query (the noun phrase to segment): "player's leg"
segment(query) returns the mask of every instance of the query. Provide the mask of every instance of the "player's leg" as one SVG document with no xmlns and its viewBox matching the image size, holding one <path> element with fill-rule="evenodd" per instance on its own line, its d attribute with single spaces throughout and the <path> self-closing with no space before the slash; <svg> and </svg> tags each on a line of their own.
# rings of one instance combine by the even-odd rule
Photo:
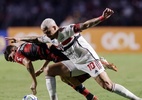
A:
<svg viewBox="0 0 142 100">
<path fill-rule="evenodd" d="M 98 100 L 97 96 L 93 95 L 83 84 L 81 84 L 77 86 L 72 86 L 76 91 L 83 95 L 84 95 L 84 98 L 85 96 L 87 100 Z"/>
<path fill-rule="evenodd" d="M 61 63 L 56 63 L 54 64 L 53 64 L 49 66 L 44 69 L 46 81 L 46 86 L 49 93 L 50 99 L 51 100 L 58 100 L 57 94 L 56 91 L 56 83 L 55 76 L 58 75 L 65 75 L 70 76 L 70 72 L 67 67 L 66 67 Z"/>
<path fill-rule="evenodd" d="M 58 100 L 57 94 L 56 91 L 56 81 L 55 77 L 49 76 L 45 76 L 46 80 L 46 86 L 49 94 L 50 100 Z"/>
<path fill-rule="evenodd" d="M 99 85 L 103 87 L 105 89 L 109 91 L 111 91 L 117 94 L 122 96 L 131 100 L 139 100 L 141 99 L 127 89 L 121 85 L 119 84 L 113 83 L 108 76 L 106 72 L 102 72 L 102 73 L 98 75 L 95 79 Z"/>
<path fill-rule="evenodd" d="M 61 80 L 65 83 L 72 87 L 72 88 L 81 94 L 88 100 L 98 100 L 96 96 L 91 93 L 83 84 L 81 84 L 80 80 L 79 80 L 75 77 L 62 77 L 61 75 Z M 82 74 L 81 77 L 79 78 L 82 78 Z M 88 79 L 88 77 L 85 78 Z M 83 81 L 85 81 L 84 78 Z M 85 75 L 84 74 L 84 76 L 85 76 Z M 79 77 L 79 76 L 78 75 L 78 77 Z"/>
<path fill-rule="evenodd" d="M 50 65 L 44 69 L 45 74 L 46 78 L 46 83 L 47 89 L 49 93 L 51 100 L 57 100 L 56 91 L 56 85 L 55 76 L 57 75 L 69 77 L 72 76 L 77 76 L 85 73 L 82 71 L 77 70 L 74 64 L 75 63 L 73 63 L 69 60 L 64 61 L 60 62 Z M 71 72 L 72 71 L 74 72 Z"/>
<path fill-rule="evenodd" d="M 104 70 L 104 68 L 102 64 L 99 59 L 95 59 L 95 60 L 86 64 L 84 64 L 85 67 L 82 66 L 84 65 L 78 65 L 83 68 L 79 70 L 82 70 L 89 74 L 97 81 L 100 86 L 109 91 L 111 91 L 117 94 L 130 99 L 131 100 L 139 100 L 140 98 L 135 95 L 127 89 L 121 85 L 120 84 L 116 84 L 111 81 L 107 74 Z"/>
</svg>

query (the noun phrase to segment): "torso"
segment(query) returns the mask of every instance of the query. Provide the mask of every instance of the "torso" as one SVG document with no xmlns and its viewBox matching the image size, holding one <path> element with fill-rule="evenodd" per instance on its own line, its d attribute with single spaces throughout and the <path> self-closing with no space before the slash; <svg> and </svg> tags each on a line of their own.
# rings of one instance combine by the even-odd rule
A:
<svg viewBox="0 0 142 100">
<path fill-rule="evenodd" d="M 48 48 L 46 44 L 39 44 L 29 43 L 25 43 L 21 45 L 20 48 L 19 47 L 15 55 L 15 61 L 22 64 L 22 62 L 25 57 L 32 61 L 39 60 L 47 60 L 55 62 L 62 61 L 60 60 L 66 59 L 64 60 L 69 59 L 61 53 L 60 52 L 60 51 L 55 48 L 57 47 L 51 46 L 51 50 Z"/>
<path fill-rule="evenodd" d="M 80 27 L 77 27 L 80 25 L 70 25 L 68 26 L 67 26 L 63 28 L 62 29 L 62 30 L 58 32 L 58 37 L 57 39 L 59 43 L 59 47 L 62 51 L 74 64 L 74 66 L 69 66 L 68 68 L 72 67 L 70 68 L 74 69 L 76 68 L 78 69 L 89 74 L 93 77 L 97 77 L 98 75 L 104 71 L 104 69 L 100 61 L 99 62 L 99 57 L 95 51 L 85 39 L 81 36 L 79 32 L 80 32 Z M 70 71 L 75 71 L 73 70 L 72 70 Z"/>
<path fill-rule="evenodd" d="M 78 34 L 79 30 L 79 29 L 73 27 L 77 27 L 77 25 L 70 25 L 68 26 L 67 26 L 61 29 L 62 30 L 58 32 L 58 37 L 57 39 L 59 42 L 58 48 L 61 49 L 64 54 L 71 60 L 76 63 L 81 63 L 79 64 L 89 62 L 95 59 L 99 59 L 98 55 L 96 53 L 92 47 L 90 45 L 80 34 L 79 32 Z M 77 30 L 74 30 L 75 29 Z"/>
</svg>

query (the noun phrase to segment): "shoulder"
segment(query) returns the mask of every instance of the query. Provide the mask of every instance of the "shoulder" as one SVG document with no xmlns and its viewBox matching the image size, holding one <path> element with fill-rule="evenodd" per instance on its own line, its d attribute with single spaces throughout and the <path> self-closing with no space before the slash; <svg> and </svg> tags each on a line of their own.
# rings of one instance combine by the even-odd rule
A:
<svg viewBox="0 0 142 100">
<path fill-rule="evenodd" d="M 65 26 L 64 26 L 60 29 L 61 31 L 66 30 L 66 31 L 71 30 L 76 33 L 79 32 L 81 32 L 81 25 L 83 24 L 79 23 L 77 24 L 72 24 Z"/>
<path fill-rule="evenodd" d="M 59 32 L 66 31 L 64 30 L 72 29 L 73 28 L 75 24 L 71 24 L 69 25 L 63 26 L 59 28 Z"/>
<path fill-rule="evenodd" d="M 40 37 L 39 36 L 38 40 L 43 43 L 51 43 L 51 39 L 45 35 L 44 35 Z"/>
<path fill-rule="evenodd" d="M 22 60 L 26 57 L 18 50 L 15 54 L 14 61 L 18 63 L 21 62 L 22 62 Z"/>
</svg>

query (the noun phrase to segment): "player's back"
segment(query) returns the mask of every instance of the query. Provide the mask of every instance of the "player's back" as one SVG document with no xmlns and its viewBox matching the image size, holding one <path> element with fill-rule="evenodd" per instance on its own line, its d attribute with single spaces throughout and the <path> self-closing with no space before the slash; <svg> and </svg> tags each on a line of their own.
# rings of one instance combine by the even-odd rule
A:
<svg viewBox="0 0 142 100">
<path fill-rule="evenodd" d="M 57 47 L 53 46 L 49 47 L 44 43 L 38 43 L 40 44 L 32 43 L 25 43 L 21 45 L 18 51 L 20 52 L 26 57 L 32 61 L 39 60 L 47 60 L 55 62 L 58 62 L 63 60 L 67 60 L 68 58 L 60 52 L 61 51 L 55 48 Z"/>
<path fill-rule="evenodd" d="M 18 52 L 20 52 L 26 57 L 32 61 L 45 59 L 47 56 L 44 54 L 46 54 L 46 50 L 48 50 L 47 45 L 42 43 L 42 44 L 28 43 L 23 43 L 18 50 Z"/>
</svg>

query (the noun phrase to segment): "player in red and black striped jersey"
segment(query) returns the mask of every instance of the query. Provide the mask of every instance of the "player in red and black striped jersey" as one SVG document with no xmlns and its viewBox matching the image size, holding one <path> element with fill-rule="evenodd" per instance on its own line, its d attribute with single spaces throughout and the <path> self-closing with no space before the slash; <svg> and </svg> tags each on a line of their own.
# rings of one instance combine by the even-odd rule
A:
<svg viewBox="0 0 142 100">
<path fill-rule="evenodd" d="M 43 43 L 38 44 L 32 43 L 23 43 L 18 47 L 11 45 L 7 46 L 7 47 L 4 53 L 5 58 L 7 61 L 16 62 L 21 64 L 25 66 L 26 66 L 32 77 L 33 81 L 32 86 L 31 84 L 31 89 L 35 88 L 37 84 L 36 78 L 35 77 L 39 75 L 43 72 L 43 68 L 47 66 L 47 65 L 50 61 L 57 62 L 64 60 L 65 60 L 69 59 L 64 55 L 54 46 L 53 45 L 49 46 Z M 79 92 L 86 97 L 87 100 L 92 100 L 93 97 L 93 100 L 97 100 L 97 98 L 86 89 L 81 83 L 85 81 L 86 79 L 90 78 L 90 75 L 86 74 L 80 75 L 80 78 L 79 77 L 79 76 L 73 78 L 65 77 L 61 77 L 62 81 L 63 81 L 74 88 L 75 90 Z M 42 67 L 41 69 L 40 69 L 35 73 L 32 63 L 32 61 L 36 61 L 37 60 L 46 60 L 46 61 Z M 77 84 L 81 84 L 77 86 L 72 85 L 74 84 L 72 83 L 75 82 L 77 81 Z M 36 90 L 35 89 L 34 94 L 36 94 Z M 76 79 L 78 79 L 79 78 L 79 80 Z"/>
<path fill-rule="evenodd" d="M 23 58 L 25 58 L 25 57 L 31 60 L 31 61 L 42 60 L 50 60 L 48 61 L 58 62 L 63 60 L 67 60 L 68 58 L 65 56 L 58 50 L 52 45 L 50 48 L 50 50 L 47 45 L 43 43 L 38 44 L 32 43 L 23 43 L 17 50 L 16 54 L 15 52 L 14 60 L 19 63 L 22 63 Z"/>
<path fill-rule="evenodd" d="M 53 45 L 49 44 L 48 45 L 43 43 L 23 43 L 22 45 L 18 47 L 14 46 L 11 45 L 6 48 L 5 55 L 6 60 L 9 61 L 16 62 L 22 64 L 26 66 L 29 66 L 25 63 L 29 62 L 29 65 L 32 65 L 31 61 L 40 60 L 46 60 L 46 61 L 40 69 L 36 72 L 36 76 L 40 75 L 43 71 L 44 67 L 46 67 L 49 62 L 49 61 L 58 62 L 64 60 L 68 60 L 68 59 L 64 54 L 59 51 L 61 50 L 55 49 L 57 48 Z M 83 83 L 86 79 L 90 78 L 90 75 L 88 74 L 85 74 L 74 77 L 61 77 L 62 81 L 63 81 L 71 86 L 77 91 L 84 95 L 87 99 L 88 100 L 92 100 L 93 97 L 93 100 L 97 100 L 98 99 L 86 89 L 81 83 Z M 112 69 L 116 71 L 117 71 L 116 67 L 113 65 L 109 63 L 103 59 L 101 59 L 103 66 L 104 64 L 106 68 Z M 14 38 L 9 38 L 9 40 L 17 40 Z M 35 80 L 34 75 L 31 76 L 33 76 L 33 80 Z M 30 71 L 31 75 L 33 72 L 34 71 Z M 12 53 L 14 50 L 14 54 Z M 29 67 L 28 69 L 30 69 Z M 31 69 L 33 69 L 32 67 Z M 31 88 L 32 90 L 32 87 Z"/>
</svg>

